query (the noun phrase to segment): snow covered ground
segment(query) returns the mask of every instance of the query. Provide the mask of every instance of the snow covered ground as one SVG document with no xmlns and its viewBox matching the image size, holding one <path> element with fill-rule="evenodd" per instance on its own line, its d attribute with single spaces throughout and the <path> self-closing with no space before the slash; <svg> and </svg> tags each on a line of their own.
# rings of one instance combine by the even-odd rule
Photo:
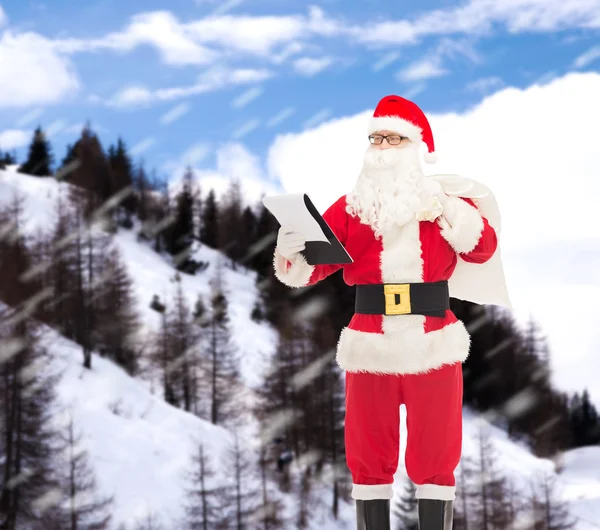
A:
<svg viewBox="0 0 600 530">
<path fill-rule="evenodd" d="M 91 372 L 82 368 L 82 353 L 77 346 L 48 329 L 43 340 L 51 347 L 56 370 L 64 373 L 57 389 L 60 405 L 73 410 L 76 426 L 84 435 L 84 443 L 89 451 L 102 493 L 115 495 L 115 522 L 131 522 L 152 511 L 166 522 L 180 516 L 184 485 L 182 476 L 196 447 L 195 441 L 202 440 L 217 462 L 217 470 L 225 478 L 229 472 L 222 465 L 223 450 L 232 441 L 230 432 L 166 404 L 159 395 L 154 394 L 146 382 L 132 378 L 111 362 L 95 356 Z M 243 379 L 250 388 L 258 384 L 274 348 L 275 332 L 267 326 L 253 322 L 250 315 L 257 294 L 253 274 L 240 268 L 236 271 L 224 268 L 224 286 L 230 295 L 230 306 L 234 338 L 240 352 Z M 154 294 L 168 303 L 172 299 L 175 287 L 173 280 L 174 271 L 166 259 L 157 254 L 145 243 L 138 242 L 133 231 L 120 230 L 114 238 L 128 266 L 133 282 L 140 314 L 148 330 L 158 329 L 158 315 L 148 307 Z M 559 476 L 562 497 L 570 501 L 573 513 L 578 519 L 577 530 L 590 530 L 600 528 L 600 446 L 570 451 L 564 455 Z M 41 179 L 0 170 L 0 205 L 8 203 L 17 191 L 23 198 L 25 229 L 28 233 L 48 229 L 53 223 L 54 207 L 60 185 L 52 179 Z M 524 484 L 528 476 L 545 469 L 553 469 L 553 463 L 535 457 L 523 446 L 510 441 L 502 430 L 491 427 L 492 438 L 501 469 Z M 214 250 L 202 247 L 196 257 L 212 264 L 206 271 L 195 276 L 182 275 L 183 290 L 192 308 L 198 294 L 208 294 L 215 262 L 222 256 Z M 327 500 L 312 522 L 312 527 L 326 530 L 354 528 L 354 513 L 352 504 L 342 503 L 340 519 L 334 522 L 326 511 Z M 466 456 L 477 454 L 476 438 L 479 418 L 465 409 L 464 451 Z M 402 492 L 404 475 L 403 454 L 397 477 L 397 493 Z M 294 510 L 293 499 L 288 497 L 283 500 L 291 514 Z M 403 453 L 406 439 L 404 423 L 401 434 Z M 322 498 L 329 500 L 330 492 L 323 492 Z"/>
</svg>

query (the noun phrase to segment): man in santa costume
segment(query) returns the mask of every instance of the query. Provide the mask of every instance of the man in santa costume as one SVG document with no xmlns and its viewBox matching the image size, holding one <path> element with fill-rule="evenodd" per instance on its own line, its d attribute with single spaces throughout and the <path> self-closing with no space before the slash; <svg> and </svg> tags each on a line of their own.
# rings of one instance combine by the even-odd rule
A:
<svg viewBox="0 0 600 530">
<path fill-rule="evenodd" d="M 358 530 L 386 530 L 390 528 L 390 499 L 399 457 L 400 405 L 406 405 L 407 423 L 406 471 L 415 484 L 421 530 L 451 530 L 455 493 L 455 471 L 462 453 L 462 364 L 468 356 L 471 337 L 449 307 L 449 297 L 510 307 L 500 258 L 498 209 L 491 191 L 477 181 L 452 175 L 425 176 L 421 170 L 421 143 L 427 145 L 426 162 L 435 162 L 433 134 L 427 119 L 417 104 L 392 94 L 380 100 L 368 125 L 369 144 L 362 169 L 354 188 L 328 208 L 323 217 L 354 260 L 346 265 L 309 265 L 302 253 L 306 238 L 291 227 L 280 227 L 274 259 L 276 277 L 291 288 L 312 285 L 342 268 L 345 283 L 356 286 L 355 313 L 347 327 L 342 330 L 337 347 L 337 363 L 346 373 L 346 404 L 345 437 L 347 463 L 353 478 L 352 498 L 356 499 Z"/>
</svg>

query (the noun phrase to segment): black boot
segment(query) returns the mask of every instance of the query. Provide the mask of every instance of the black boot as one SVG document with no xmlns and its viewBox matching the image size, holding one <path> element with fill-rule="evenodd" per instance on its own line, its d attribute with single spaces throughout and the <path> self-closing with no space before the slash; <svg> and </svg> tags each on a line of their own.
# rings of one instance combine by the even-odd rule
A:
<svg viewBox="0 0 600 530">
<path fill-rule="evenodd" d="M 390 530 L 390 501 L 385 499 L 375 499 L 373 500 L 356 500 L 357 516 L 357 530 Z"/>
<path fill-rule="evenodd" d="M 418 499 L 418 510 L 419 530 L 452 530 L 453 516 L 453 502 L 434 499 Z"/>
</svg>

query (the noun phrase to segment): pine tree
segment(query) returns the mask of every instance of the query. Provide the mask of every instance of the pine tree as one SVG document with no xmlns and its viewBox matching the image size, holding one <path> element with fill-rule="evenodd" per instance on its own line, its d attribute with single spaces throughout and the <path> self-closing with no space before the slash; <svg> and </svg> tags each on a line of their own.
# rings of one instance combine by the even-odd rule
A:
<svg viewBox="0 0 600 530">
<path fill-rule="evenodd" d="M 0 304 L 0 345 L 4 358 L 0 366 L 0 393 L 3 405 L 0 410 L 0 528 L 11 530 L 22 528 L 32 528 L 56 520 L 56 495 L 59 485 L 53 467 L 56 456 L 55 446 L 56 434 L 51 425 L 51 416 L 55 398 L 54 389 L 59 378 L 49 370 L 50 358 L 37 340 L 38 332 L 29 318 L 29 312 L 24 306 L 18 305 L 12 308 Z"/>
<path fill-rule="evenodd" d="M 257 239 L 257 219 L 254 212 L 250 206 L 246 206 L 242 212 L 241 221 L 238 232 L 239 255 L 239 262 L 246 266 L 251 266 L 254 256 L 255 250 L 252 244 Z"/>
<path fill-rule="evenodd" d="M 273 256 L 279 225 L 275 217 L 266 208 L 262 202 L 258 206 L 258 212 L 256 222 L 255 238 L 252 241 L 248 253 L 251 257 L 248 265 L 258 273 L 258 281 L 260 282 L 269 277 L 273 267 Z"/>
<path fill-rule="evenodd" d="M 19 172 L 37 176 L 51 176 L 52 172 L 53 156 L 52 158 L 51 147 L 41 127 L 37 127 L 34 132 L 33 138 L 30 144 L 27 159 L 19 168 Z"/>
<path fill-rule="evenodd" d="M 152 187 L 143 165 L 139 164 L 132 172 L 133 186 L 136 192 L 136 212 L 138 219 L 144 223 L 150 217 L 152 197 L 151 195 Z"/>
<path fill-rule="evenodd" d="M 195 373 L 197 364 L 195 348 L 197 337 L 192 325 L 192 317 L 183 293 L 180 274 L 176 274 L 176 284 L 177 284 L 172 314 L 170 318 L 171 334 L 172 334 L 171 345 L 173 352 L 170 370 L 172 377 L 173 383 L 177 388 L 177 395 L 181 397 L 182 407 L 187 411 L 192 411 L 199 397 L 195 393 Z"/>
<path fill-rule="evenodd" d="M 211 409 L 210 414 L 210 421 L 215 424 L 222 424 L 228 421 L 235 421 L 238 414 L 234 401 L 240 382 L 238 363 L 232 341 L 227 299 L 222 282 L 222 275 L 221 266 L 218 264 L 215 278 L 212 285 L 212 293 L 210 303 L 210 316 L 207 322 L 206 334 L 208 343 L 204 352 L 206 356 L 206 377 L 209 389 Z"/>
<path fill-rule="evenodd" d="M 170 226 L 167 232 L 167 246 L 168 250 L 173 256 L 174 261 L 178 269 L 184 271 L 188 270 L 190 263 L 190 256 L 194 233 L 194 205 L 195 201 L 193 188 L 194 182 L 193 183 L 194 176 L 191 168 L 188 168 L 183 178 L 183 187 L 176 197 L 175 202 L 176 203 L 173 222 Z"/>
<path fill-rule="evenodd" d="M 72 274 L 73 266 L 73 238 L 75 222 L 72 214 L 69 210 L 67 202 L 61 193 L 57 199 L 55 211 L 55 223 L 50 232 L 48 240 L 48 254 L 46 259 L 49 264 L 46 277 L 46 284 L 52 291 L 53 296 L 47 307 L 49 319 L 48 323 L 59 332 L 71 340 L 75 339 L 73 296 Z"/>
<path fill-rule="evenodd" d="M 110 146 L 108 153 L 108 160 L 113 172 L 114 178 L 114 193 L 119 193 L 122 197 L 120 203 L 129 214 L 135 213 L 136 209 L 136 197 L 133 192 L 133 169 L 131 160 L 126 148 L 125 144 L 121 138 L 119 138 L 116 147 Z"/>
<path fill-rule="evenodd" d="M 210 530 L 219 526 L 223 519 L 222 515 L 224 508 L 222 504 L 222 498 L 224 494 L 224 488 L 215 484 L 215 474 L 203 443 L 197 443 L 198 450 L 194 455 L 190 467 L 190 471 L 186 473 L 186 499 L 184 508 L 186 516 L 183 525 L 190 530 Z"/>
<path fill-rule="evenodd" d="M 62 508 L 64 520 L 62 527 L 66 530 L 104 530 L 109 528 L 112 520 L 113 497 L 101 497 L 98 493 L 94 471 L 89 462 L 88 454 L 82 446 L 82 436 L 76 432 L 72 413 L 68 413 L 65 428 L 65 432 L 61 434 L 64 453 L 62 458 L 64 469 L 62 473 L 61 488 L 66 497 L 62 503 Z"/>
<path fill-rule="evenodd" d="M 72 159 L 77 163 L 73 164 L 73 168 L 69 173 L 68 181 L 75 186 L 72 189 L 72 198 L 82 206 L 86 220 L 105 224 L 110 228 L 113 224 L 112 213 L 116 205 L 109 202 L 117 190 L 113 171 L 97 136 L 86 125 L 80 138 L 73 147 Z"/>
<path fill-rule="evenodd" d="M 416 491 L 416 487 L 412 481 L 408 478 L 406 478 L 405 485 L 402 496 L 395 502 L 394 513 L 397 523 L 395 527 L 398 530 L 418 530 L 419 527 L 418 522 Z"/>
<path fill-rule="evenodd" d="M 578 392 L 573 395 L 569 406 L 570 412 L 570 428 L 572 435 L 571 447 L 580 447 L 588 445 L 595 445 L 600 444 L 600 417 L 595 407 L 591 401 L 588 390 L 584 389 L 580 396 Z"/>
<path fill-rule="evenodd" d="M 98 319 L 96 333 L 97 346 L 102 354 L 110 358 L 132 375 L 136 374 L 138 367 L 138 362 L 135 342 L 135 335 L 139 327 L 139 319 L 135 309 L 135 300 L 133 290 L 133 284 L 126 266 L 117 248 L 113 246 L 102 262 L 102 278 L 107 280 L 100 282 L 97 297 Z"/>
<path fill-rule="evenodd" d="M 219 207 L 218 242 L 218 247 L 231 261 L 230 265 L 235 271 L 235 264 L 240 262 L 245 253 L 245 247 L 248 243 L 241 240 L 240 233 L 243 222 L 242 214 L 243 204 L 242 198 L 241 185 L 238 180 L 232 180 L 226 194 L 221 199 Z"/>
<path fill-rule="evenodd" d="M 62 160 L 60 165 L 54 176 L 57 180 L 62 181 L 70 181 L 71 177 L 71 173 L 78 167 L 79 163 L 76 157 L 75 152 L 75 144 L 68 144 L 66 150 L 66 154 Z"/>
<path fill-rule="evenodd" d="M 157 335 L 155 343 L 155 348 L 152 353 L 151 357 L 158 366 L 160 371 L 163 385 L 163 396 L 166 402 L 174 406 L 179 406 L 179 401 L 176 386 L 172 372 L 173 361 L 172 332 L 167 316 L 166 306 L 158 300 L 158 296 L 155 296 L 150 307 L 161 315 L 161 327 Z"/>
<path fill-rule="evenodd" d="M 218 236 L 219 226 L 218 222 L 219 216 L 218 207 L 214 190 L 211 189 L 206 198 L 202 209 L 199 238 L 201 242 L 212 248 L 217 248 L 218 244 Z"/>
</svg>

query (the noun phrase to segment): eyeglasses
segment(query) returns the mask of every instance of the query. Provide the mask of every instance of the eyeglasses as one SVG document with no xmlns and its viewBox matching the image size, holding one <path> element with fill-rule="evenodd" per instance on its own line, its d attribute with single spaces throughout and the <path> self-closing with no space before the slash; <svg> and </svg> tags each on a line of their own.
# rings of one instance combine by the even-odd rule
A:
<svg viewBox="0 0 600 530">
<path fill-rule="evenodd" d="M 371 144 L 378 145 L 382 144 L 384 139 L 387 141 L 389 145 L 398 145 L 404 140 L 408 138 L 403 136 L 397 135 L 386 135 L 388 136 L 380 135 L 371 135 L 368 137 Z"/>
</svg>

